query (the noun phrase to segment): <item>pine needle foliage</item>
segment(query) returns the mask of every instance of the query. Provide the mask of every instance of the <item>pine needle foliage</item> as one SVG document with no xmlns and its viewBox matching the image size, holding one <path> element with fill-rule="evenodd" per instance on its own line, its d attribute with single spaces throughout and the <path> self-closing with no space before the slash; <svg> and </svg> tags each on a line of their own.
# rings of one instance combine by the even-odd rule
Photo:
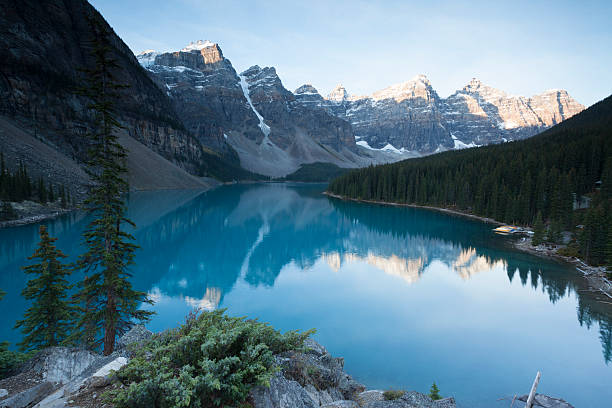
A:
<svg viewBox="0 0 612 408">
<path fill-rule="evenodd" d="M 10 350 L 9 349 L 9 342 L 5 341 L 0 343 L 0 380 L 5 378 L 11 375 L 15 369 L 17 367 L 27 359 L 29 355 L 26 353 L 22 353 Z M 0 290 L 0 302 L 6 294 L 6 292 Z"/>
<path fill-rule="evenodd" d="M 24 319 L 17 321 L 15 328 L 20 328 L 24 336 L 18 347 L 23 351 L 61 345 L 67 338 L 72 324 L 73 310 L 68 298 L 68 292 L 71 287 L 66 278 L 71 274 L 70 269 L 63 264 L 61 260 L 67 257 L 54 244 L 57 239 L 50 236 L 45 225 L 39 228 L 40 240 L 37 250 L 28 259 L 38 262 L 23 268 L 24 273 L 36 276 L 28 282 L 21 295 L 26 299 L 33 301 L 32 306 L 25 311 Z"/>
<path fill-rule="evenodd" d="M 94 217 L 83 234 L 86 251 L 79 259 L 78 266 L 87 275 L 81 284 L 77 298 L 80 304 L 81 314 L 74 337 L 80 342 L 91 348 L 102 346 L 105 356 L 113 352 L 116 338 L 128 330 L 135 321 L 147 321 L 152 312 L 139 310 L 141 302 L 151 303 L 144 292 L 134 290 L 130 282 L 129 266 L 133 264 L 134 252 L 137 247 L 133 242 L 133 237 L 125 228 L 134 225 L 125 215 L 126 211 L 124 196 L 128 191 L 126 160 L 127 152 L 119 142 L 117 132 L 122 127 L 116 117 L 115 107 L 119 96 L 118 91 L 126 86 L 120 84 L 117 78 L 119 66 L 111 56 L 108 28 L 97 18 L 91 17 L 89 21 L 93 37 L 89 45 L 94 63 L 93 68 L 83 70 L 87 84 L 78 92 L 91 100 L 87 107 L 95 119 L 95 125 L 89 133 L 87 172 L 92 182 L 83 207 Z"/>
<path fill-rule="evenodd" d="M 442 398 L 439 392 L 441 392 L 440 391 L 436 383 L 434 381 L 430 389 L 430 393 L 429 395 L 432 400 L 438 400 L 442 399 Z"/>
<path fill-rule="evenodd" d="M 534 225 L 534 233 L 532 239 L 532 245 L 534 246 L 538 246 L 544 241 L 545 227 L 542 217 L 541 212 L 538 212 Z"/>
<path fill-rule="evenodd" d="M 149 343 L 140 347 L 129 363 L 118 372 L 118 378 L 128 387 L 117 389 L 112 396 L 116 408 L 183 407 L 208 408 L 230 406 L 238 406 L 245 401 L 252 387 L 258 385 L 268 385 L 272 375 L 277 371 L 274 355 L 291 350 L 301 350 L 305 339 L 315 331 L 301 332 L 293 331 L 282 334 L 267 324 L 252 320 L 227 316 L 223 310 L 208 312 L 192 313 L 181 327 L 155 335 Z"/>
</svg>

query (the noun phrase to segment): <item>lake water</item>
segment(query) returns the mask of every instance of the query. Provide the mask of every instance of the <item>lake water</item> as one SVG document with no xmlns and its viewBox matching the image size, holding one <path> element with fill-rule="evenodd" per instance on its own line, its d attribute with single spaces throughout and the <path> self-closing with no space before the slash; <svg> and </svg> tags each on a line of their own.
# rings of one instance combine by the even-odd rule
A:
<svg viewBox="0 0 612 408">
<path fill-rule="evenodd" d="M 510 238 L 493 234 L 491 225 L 433 211 L 342 202 L 322 196 L 325 185 L 257 184 L 227 186 L 205 193 L 193 191 L 137 193 L 130 196 L 129 215 L 138 225 L 135 235 L 140 246 L 133 271 L 133 285 L 151 294 L 157 314 L 147 327 L 154 331 L 177 326 L 193 308 L 228 308 L 228 313 L 259 318 L 282 330 L 317 328 L 316 338 L 334 355 L 345 357 L 345 370 L 370 388 L 414 389 L 426 393 L 434 380 L 444 395 L 454 395 L 460 407 L 508 407 L 514 393 L 528 393 L 537 370 L 543 371 L 538 391 L 566 399 L 578 407 L 609 407 L 612 400 L 612 306 L 586 290 L 583 279 L 568 266 L 515 251 L 509 244 Z M 19 294 L 27 281 L 20 269 L 37 244 L 37 225 L 0 229 L 0 287 L 9 293 L 1 303 L 0 338 L 16 342 L 20 335 L 11 328 L 27 306 Z M 47 223 L 61 250 L 73 256 L 80 252 L 80 234 L 87 221 L 82 215 L 70 215 Z"/>
</svg>

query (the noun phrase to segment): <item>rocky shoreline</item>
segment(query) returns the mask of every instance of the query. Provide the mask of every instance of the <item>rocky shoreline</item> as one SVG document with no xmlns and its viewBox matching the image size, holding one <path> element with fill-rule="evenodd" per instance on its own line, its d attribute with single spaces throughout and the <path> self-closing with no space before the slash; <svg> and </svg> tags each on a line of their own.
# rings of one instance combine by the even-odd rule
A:
<svg viewBox="0 0 612 408">
<path fill-rule="evenodd" d="M 504 224 L 491 218 L 479 216 L 473 214 L 467 213 L 452 209 L 432 206 L 428 206 L 413 204 L 397 203 L 381 201 L 357 199 L 341 196 L 326 191 L 322 193 L 329 197 L 345 201 L 352 201 L 362 203 L 376 204 L 381 205 L 399 207 L 407 207 L 431 210 L 453 215 L 475 219 L 484 222 L 494 224 Z"/>
<path fill-rule="evenodd" d="M 578 258 L 568 257 L 558 254 L 559 245 L 554 248 L 543 245 L 535 247 L 531 246 L 531 238 L 525 237 L 514 242 L 513 247 L 518 250 L 538 256 L 552 259 L 573 265 L 587 280 L 590 286 L 594 289 L 601 292 L 612 299 L 612 281 L 608 278 L 605 267 L 596 267 L 588 265 Z M 354 199 L 326 192 L 322 193 L 329 197 L 346 201 L 401 207 L 408 207 L 426 209 L 469 218 L 492 224 L 503 225 L 504 223 L 491 218 L 483 217 L 467 213 L 452 209 L 430 206 L 424 206 L 413 204 L 408 204 L 392 203 L 381 201 Z"/>
<path fill-rule="evenodd" d="M 140 325 L 134 327 L 118 341 L 116 351 L 109 356 L 104 356 L 80 349 L 63 347 L 55 347 L 43 350 L 21 366 L 13 375 L 0 381 L 0 408 L 48 408 L 71 407 L 85 408 L 114 407 L 104 396 L 106 392 L 127 386 L 121 383 L 114 372 L 129 362 L 132 347 L 147 341 L 154 334 Z M 456 408 L 454 397 L 447 397 L 435 401 L 425 394 L 414 391 L 394 392 L 392 396 L 381 390 L 368 390 L 344 371 L 344 359 L 332 356 L 323 346 L 311 339 L 306 339 L 304 350 L 283 353 L 275 357 L 279 370 L 271 378 L 269 387 L 259 386 L 253 388 L 247 401 L 249 406 L 255 408 Z M 552 408 L 574 408 L 563 400 L 536 393 L 535 407 Z M 514 406 L 520 408 L 527 396 L 517 397 Z"/>
<path fill-rule="evenodd" d="M 578 258 L 563 256 L 558 253 L 560 246 L 548 246 L 543 244 L 536 246 L 532 246 L 530 237 L 526 237 L 513 243 L 514 248 L 537 256 L 549 258 L 571 264 L 579 272 L 586 278 L 591 288 L 602 293 L 612 299 L 612 282 L 609 278 L 605 267 L 597 267 L 588 265 Z"/>
<path fill-rule="evenodd" d="M 70 407 L 90 408 L 99 407 L 113 407 L 109 401 L 104 400 L 103 394 L 115 388 L 125 387 L 112 372 L 127 364 L 131 356 L 128 346 L 145 342 L 153 335 L 142 326 L 135 326 L 118 341 L 117 350 L 109 356 L 103 356 L 84 350 L 62 347 L 55 347 L 41 351 L 10 377 L 0 381 L 0 408 L 21 408 L 26 407 L 47 408 Z M 405 392 L 392 400 L 386 400 L 382 390 L 368 390 L 344 371 L 344 359 L 334 357 L 322 346 L 312 339 L 306 339 L 304 352 L 287 352 L 275 357 L 280 370 L 273 375 L 269 387 L 259 386 L 253 388 L 247 402 L 254 408 L 456 408 L 455 400 L 451 397 L 434 401 L 429 396 L 415 391 Z"/>
<path fill-rule="evenodd" d="M 12 202 L 10 203 L 17 215 L 16 219 L 4 221 L 0 221 L 0 228 L 19 226 L 40 222 L 48 219 L 52 219 L 76 210 L 76 208 L 62 208 L 59 203 L 53 203 L 41 204 L 37 202 L 27 200 L 22 202 Z"/>
<path fill-rule="evenodd" d="M 17 218 L 12 220 L 0 221 L 0 229 L 3 228 L 19 226 L 36 223 L 61 216 L 69 213 L 78 211 L 79 209 L 77 205 L 66 208 L 62 208 L 59 202 L 41 204 L 34 201 L 26 200 L 22 202 L 12 202 L 10 203 L 17 214 Z M 223 183 L 208 177 L 198 178 L 208 185 L 207 187 L 191 188 L 188 190 L 197 190 L 208 191 L 222 185 L 232 183 Z M 167 190 L 173 190 L 168 188 L 155 188 L 149 189 L 142 188 L 129 191 L 131 192 L 154 191 Z"/>
</svg>

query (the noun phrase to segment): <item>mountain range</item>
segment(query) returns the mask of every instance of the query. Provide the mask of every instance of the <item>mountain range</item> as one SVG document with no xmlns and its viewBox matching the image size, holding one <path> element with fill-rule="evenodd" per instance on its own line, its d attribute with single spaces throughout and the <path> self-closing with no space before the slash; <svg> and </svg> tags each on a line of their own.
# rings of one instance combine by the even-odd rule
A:
<svg viewBox="0 0 612 408">
<path fill-rule="evenodd" d="M 358 144 L 375 149 L 414 151 L 424 154 L 522 139 L 532 136 L 582 111 L 584 107 L 576 101 L 564 90 L 550 90 L 532 97 L 513 96 L 486 85 L 474 78 L 464 87 L 446 98 L 439 97 L 426 76 L 420 74 L 409 81 L 393 85 L 366 96 L 351 96 L 340 84 L 324 99 L 312 85 L 304 85 L 295 90 L 296 98 L 305 105 L 322 107 L 334 115 L 351 123 Z"/>
<path fill-rule="evenodd" d="M 273 67 L 260 67 L 256 65 L 238 74 L 229 60 L 223 54 L 218 44 L 202 40 L 192 43 L 177 52 L 158 53 L 151 50 L 140 53 L 137 57 L 142 66 L 148 70 L 153 78 L 166 92 L 186 127 L 201 143 L 221 153 L 232 151 L 237 152 L 242 166 L 251 171 L 273 177 L 283 176 L 298 169 L 304 163 L 322 162 L 333 163 L 340 167 L 360 167 L 365 165 L 398 160 L 402 155 L 365 149 L 356 144 L 351 124 L 323 108 L 302 103 L 294 94 L 286 89 Z"/>
<path fill-rule="evenodd" d="M 251 171 L 271 176 L 282 176 L 306 163 L 319 162 L 333 163 L 341 167 L 361 167 L 368 164 L 394 161 L 436 152 L 510 141 L 529 137 L 582 111 L 584 107 L 562 90 L 553 90 L 528 98 L 510 95 L 474 80 L 447 98 L 440 98 L 425 75 L 420 75 L 409 81 L 391 86 L 367 96 L 350 96 L 342 86 L 338 86 L 324 99 L 312 85 L 301 86 L 292 93 L 285 88 L 273 67 L 262 68 L 256 65 L 238 74 L 215 42 L 199 40 L 175 52 L 159 53 L 149 50 L 137 55 L 138 60 L 167 92 L 184 123 L 205 145 L 222 152 L 232 148 L 238 153 L 242 166 Z"/>
<path fill-rule="evenodd" d="M 116 78 L 125 86 L 117 103 L 118 120 L 125 126 L 120 138 L 130 151 L 128 158 L 131 186 L 136 189 L 190 187 L 210 185 L 209 177 L 221 180 L 255 179 L 284 176 L 309 163 L 326 163 L 346 169 L 396 161 L 440 151 L 507 141 L 528 137 L 584 109 L 564 91 L 551 91 L 531 98 L 513 97 L 474 81 L 447 98 L 440 98 L 426 78 L 421 76 L 363 97 L 351 96 L 340 86 L 324 98 L 309 84 L 292 92 L 286 89 L 274 68 L 255 65 L 238 74 L 217 43 L 198 40 L 177 51 L 160 53 L 151 50 L 135 55 L 92 6 L 86 0 L 65 0 L 59 3 L 51 0 L 0 0 L 3 12 L 0 16 L 0 134 L 0 146 L 9 167 L 15 168 L 19 162 L 27 162 L 33 177 L 44 177 L 55 183 L 76 186 L 86 184 L 87 176 L 81 170 L 87 148 L 86 134 L 95 123 L 86 107 L 89 102 L 75 91 L 84 83 L 83 69 L 91 68 L 93 63 L 89 40 L 93 34 L 88 20 L 97 19 L 107 30 L 111 56 L 118 64 Z"/>
</svg>

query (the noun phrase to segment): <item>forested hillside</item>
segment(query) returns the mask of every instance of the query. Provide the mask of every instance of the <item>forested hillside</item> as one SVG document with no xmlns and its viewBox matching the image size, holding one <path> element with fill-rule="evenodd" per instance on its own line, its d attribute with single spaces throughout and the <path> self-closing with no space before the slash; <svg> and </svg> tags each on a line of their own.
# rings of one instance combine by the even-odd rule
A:
<svg viewBox="0 0 612 408">
<path fill-rule="evenodd" d="M 412 159 L 392 164 L 354 170 L 332 181 L 327 189 L 330 193 L 357 199 L 448 207 L 510 223 L 533 225 L 539 214 L 553 232 L 576 229 L 581 255 L 591 263 L 600 264 L 612 261 L 612 220 L 610 201 L 612 197 L 612 97 L 608 97 L 572 118 L 528 140 L 478 148 L 443 153 L 418 159 Z M 588 202 L 588 211 L 573 211 L 575 201 Z"/>
</svg>

